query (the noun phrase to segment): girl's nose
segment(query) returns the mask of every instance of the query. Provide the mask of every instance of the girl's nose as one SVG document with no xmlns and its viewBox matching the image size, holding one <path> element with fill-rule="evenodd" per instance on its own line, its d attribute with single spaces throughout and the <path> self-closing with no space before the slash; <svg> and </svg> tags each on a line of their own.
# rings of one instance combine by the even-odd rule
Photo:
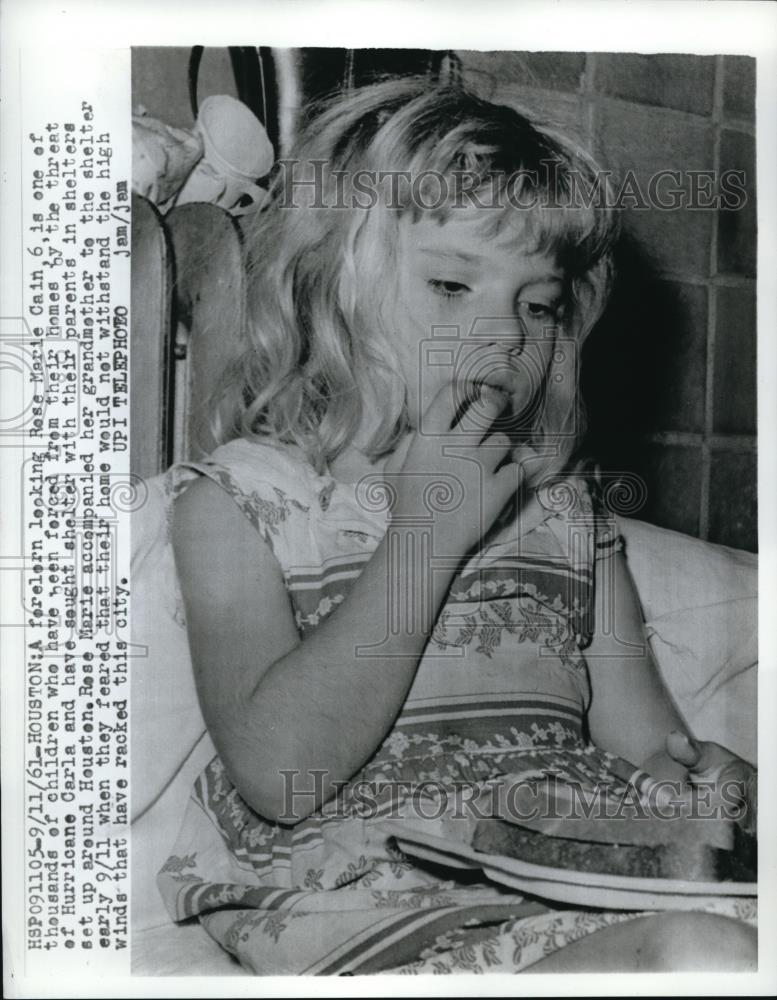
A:
<svg viewBox="0 0 777 1000">
<path fill-rule="evenodd" d="M 479 341 L 481 340 L 497 344 L 513 355 L 520 354 L 524 348 L 527 332 L 522 318 L 515 315 L 501 317 L 484 317 L 475 319 L 471 328 L 471 336 Z"/>
</svg>

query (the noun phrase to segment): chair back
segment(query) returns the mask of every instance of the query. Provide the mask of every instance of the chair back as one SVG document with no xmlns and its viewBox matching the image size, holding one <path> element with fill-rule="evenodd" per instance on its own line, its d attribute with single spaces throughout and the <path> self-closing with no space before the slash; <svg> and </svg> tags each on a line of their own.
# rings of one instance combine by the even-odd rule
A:
<svg viewBox="0 0 777 1000">
<path fill-rule="evenodd" d="M 153 204 L 142 196 L 132 195 L 131 288 L 131 350 L 130 367 L 131 409 L 130 460 L 131 472 L 147 479 L 169 465 L 168 445 L 172 388 L 172 309 L 173 267 L 172 256 L 163 218 Z"/>
<path fill-rule="evenodd" d="M 243 349 L 245 331 L 247 281 L 244 242 L 237 222 L 227 211 L 211 204 L 188 204 L 175 208 L 163 218 L 145 198 L 133 196 L 131 363 L 132 472 L 146 478 L 164 471 L 170 464 L 187 459 L 200 459 L 217 445 L 210 422 L 211 407 L 225 369 Z"/>
</svg>

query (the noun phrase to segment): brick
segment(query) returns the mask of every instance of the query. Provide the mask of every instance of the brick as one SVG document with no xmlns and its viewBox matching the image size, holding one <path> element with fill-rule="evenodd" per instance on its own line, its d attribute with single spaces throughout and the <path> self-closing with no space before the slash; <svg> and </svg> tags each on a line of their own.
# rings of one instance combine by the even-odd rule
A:
<svg viewBox="0 0 777 1000">
<path fill-rule="evenodd" d="M 719 433 L 747 434 L 756 432 L 756 360 L 757 338 L 755 289 L 745 288 L 721 288 L 716 290 L 717 302 L 714 369 L 714 430 Z"/>
<path fill-rule="evenodd" d="M 607 422 L 634 433 L 677 431 L 701 433 L 704 429 L 705 405 L 707 324 L 707 293 L 704 287 L 654 280 L 636 255 L 629 260 L 620 260 L 618 286 L 606 314 L 587 346 L 583 355 L 584 391 L 592 420 L 606 429 Z"/>
<path fill-rule="evenodd" d="M 600 92 L 634 102 L 685 111 L 708 116 L 712 112 L 715 64 L 714 57 L 674 54 L 655 55 L 598 53 L 595 58 L 594 87 Z"/>
<path fill-rule="evenodd" d="M 755 117 L 756 71 L 756 61 L 753 57 L 739 56 L 726 56 L 724 60 L 724 72 L 723 105 L 725 118 L 753 121 Z"/>
<path fill-rule="evenodd" d="M 543 89 L 574 92 L 579 91 L 582 77 L 585 67 L 585 54 L 569 52 L 550 52 L 466 51 L 456 53 L 461 57 L 465 78 L 480 90 L 482 88 L 495 90 L 506 83 Z"/>
<path fill-rule="evenodd" d="M 645 502 L 642 507 L 629 515 L 670 529 L 698 536 L 701 489 L 701 450 L 699 446 L 685 446 L 644 443 L 635 438 L 611 437 L 607 447 L 596 455 L 601 461 L 602 473 L 608 477 L 623 471 L 640 477 L 644 485 Z"/>
<path fill-rule="evenodd" d="M 714 451 L 712 457 L 710 488 L 709 525 L 709 540 L 721 544 L 757 552 L 758 544 L 757 489 L 757 457 L 755 452 L 733 451 Z"/>
<path fill-rule="evenodd" d="M 630 106 L 607 100 L 597 107 L 594 132 L 599 155 L 604 165 L 619 174 L 621 185 L 628 177 L 627 171 L 632 170 L 644 199 L 648 201 L 650 180 L 662 170 L 680 171 L 686 199 L 690 198 L 689 170 L 711 171 L 714 165 L 711 127 L 682 120 L 666 112 Z M 625 207 L 624 228 L 640 245 L 654 267 L 700 277 L 708 277 L 713 210 L 670 209 Z M 660 197 L 667 201 L 666 187 L 658 190 Z"/>
<path fill-rule="evenodd" d="M 701 452 L 699 448 L 670 445 L 647 445 L 641 453 L 635 456 L 635 470 L 643 476 L 647 486 L 647 502 L 639 517 L 664 527 L 698 536 L 701 489 Z"/>
<path fill-rule="evenodd" d="M 757 217 L 755 155 L 755 139 L 751 136 L 734 130 L 725 130 L 721 133 L 720 152 L 720 168 L 722 173 L 729 171 L 744 171 L 746 200 L 743 207 L 732 210 L 721 208 L 718 214 L 718 272 L 731 273 L 755 277 L 757 265 Z"/>
<path fill-rule="evenodd" d="M 656 282 L 646 296 L 646 308 L 642 314 L 642 330 L 645 335 L 641 369 L 644 380 L 650 375 L 655 400 L 653 413 L 647 412 L 648 430 L 702 432 L 704 424 L 707 344 L 707 292 L 705 288 L 672 282 Z"/>
<path fill-rule="evenodd" d="M 587 148 L 587 142 L 583 142 L 584 128 L 584 108 L 582 100 L 571 96 L 544 91 L 538 91 L 512 84 L 499 85 L 493 96 L 493 100 L 516 108 L 525 113 L 532 119 L 562 129 L 568 136 L 577 138 Z"/>
</svg>

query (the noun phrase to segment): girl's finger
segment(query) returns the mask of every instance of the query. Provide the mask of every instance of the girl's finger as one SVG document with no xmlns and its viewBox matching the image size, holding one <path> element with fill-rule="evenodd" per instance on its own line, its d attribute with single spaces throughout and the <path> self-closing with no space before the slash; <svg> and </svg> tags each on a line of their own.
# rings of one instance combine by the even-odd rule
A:
<svg viewBox="0 0 777 1000">
<path fill-rule="evenodd" d="M 479 398 L 470 403 L 462 412 L 456 425 L 452 432 L 461 435 L 479 436 L 481 443 L 490 432 L 493 423 L 508 404 L 509 397 L 500 390 L 485 385 L 481 387 Z"/>
<path fill-rule="evenodd" d="M 524 474 L 522 468 L 513 462 L 509 462 L 496 472 L 493 477 L 493 482 L 497 491 L 502 495 L 505 502 L 518 491 L 524 478 Z"/>
<path fill-rule="evenodd" d="M 518 445 L 513 451 L 513 461 L 522 466 L 524 463 L 536 460 L 541 457 L 539 452 L 527 445 Z"/>
</svg>

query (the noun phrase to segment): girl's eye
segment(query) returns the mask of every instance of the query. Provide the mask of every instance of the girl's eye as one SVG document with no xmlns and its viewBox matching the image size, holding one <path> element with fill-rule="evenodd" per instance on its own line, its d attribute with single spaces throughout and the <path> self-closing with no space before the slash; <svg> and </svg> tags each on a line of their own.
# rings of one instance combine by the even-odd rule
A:
<svg viewBox="0 0 777 1000">
<path fill-rule="evenodd" d="M 438 279 L 430 279 L 428 283 L 435 293 L 445 298 L 453 299 L 460 296 L 470 290 L 468 286 L 460 282 Z"/>
<path fill-rule="evenodd" d="M 560 316 L 560 311 L 559 307 L 540 302 L 520 301 L 517 306 L 519 315 L 534 319 L 547 320 L 555 322 L 559 320 Z"/>
</svg>

